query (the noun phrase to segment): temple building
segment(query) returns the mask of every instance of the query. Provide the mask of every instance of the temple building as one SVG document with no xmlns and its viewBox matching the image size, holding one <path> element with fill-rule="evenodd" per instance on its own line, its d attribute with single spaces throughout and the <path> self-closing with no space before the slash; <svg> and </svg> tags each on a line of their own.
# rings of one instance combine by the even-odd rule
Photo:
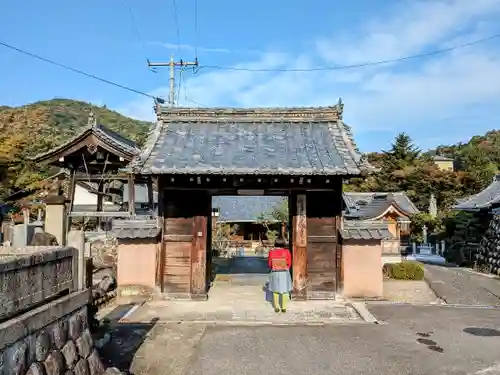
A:
<svg viewBox="0 0 500 375">
<path fill-rule="evenodd" d="M 363 226 L 381 226 L 387 231 L 388 235 L 382 241 L 382 255 L 384 263 L 389 263 L 400 262 L 409 250 L 411 226 L 411 216 L 419 212 L 418 208 L 412 202 L 405 192 L 343 192 L 345 205 L 344 218 L 350 227 Z"/>
<path fill-rule="evenodd" d="M 404 243 L 408 243 L 410 232 L 411 216 L 420 212 L 405 192 L 344 192 L 344 199 L 346 206 L 344 218 L 347 220 L 357 220 L 384 221 L 388 223 L 389 230 L 393 237 Z"/>
<path fill-rule="evenodd" d="M 381 293 L 381 280 L 371 280 L 365 275 L 362 282 L 354 268 L 359 267 L 359 257 L 366 258 L 366 248 L 359 243 L 368 241 L 374 246 L 376 277 L 381 273 L 381 242 L 385 233 L 369 230 L 370 238 L 357 238 L 360 228 L 342 227 L 342 180 L 371 173 L 374 169 L 357 149 L 350 129 L 342 120 L 343 103 L 334 106 L 315 108 L 261 108 L 243 109 L 221 108 L 169 108 L 157 106 L 157 123 L 141 153 L 128 165 L 128 172 L 138 176 L 150 176 L 157 181 L 160 231 L 164 234 L 157 241 L 156 234 L 148 241 L 138 221 L 127 220 L 115 223 L 120 235 L 118 282 L 120 290 L 127 288 L 129 294 L 131 286 L 141 279 L 140 293 L 160 294 L 167 298 L 204 299 L 208 297 L 211 263 L 209 248 L 211 232 L 212 196 L 284 196 L 288 198 L 291 228 L 292 269 L 295 299 L 333 298 L 343 291 L 376 288 L 367 294 Z M 151 229 L 155 224 L 145 221 L 141 224 Z M 143 266 L 138 275 L 138 253 Z M 133 238 L 128 232 L 135 232 L 139 238 Z"/>
<path fill-rule="evenodd" d="M 491 211 L 497 211 L 500 207 L 500 175 L 496 175 L 487 187 L 478 193 L 459 200 L 456 205 L 452 207 L 453 210 L 458 211 L 462 211 L 476 213 L 485 213 Z"/>
<path fill-rule="evenodd" d="M 139 150 L 135 144 L 91 120 L 83 133 L 56 149 L 35 157 L 34 161 L 45 162 L 70 170 L 73 189 L 77 178 L 96 182 L 99 197 L 107 194 L 106 181 L 118 180 L 128 185 L 120 211 L 107 212 L 100 197 L 95 212 L 75 212 L 70 201 L 69 217 L 82 214 L 110 218 L 112 232 L 118 240 L 118 294 L 119 298 L 208 299 L 212 285 L 212 232 L 214 217 L 214 200 L 237 196 L 246 197 L 251 196 L 275 198 L 286 197 L 289 217 L 287 228 L 292 256 L 293 298 L 297 300 L 316 299 L 333 299 L 342 294 L 350 296 L 382 296 L 382 242 L 391 236 L 391 228 L 384 221 L 364 220 L 368 217 L 358 202 L 350 206 L 347 213 L 355 224 L 344 223 L 344 208 L 343 181 L 353 177 L 361 177 L 377 171 L 365 159 L 356 146 L 351 130 L 343 121 L 343 105 L 341 101 L 336 105 L 324 107 L 288 108 L 173 108 L 156 105 L 157 119 L 143 148 Z M 378 215 L 396 220 L 409 214 L 403 203 L 385 203 Z M 136 203 L 137 185 L 146 186 L 147 202 L 139 208 Z M 255 213 L 249 212 L 235 220 L 255 220 Z M 220 208 L 217 220 L 224 219 L 225 210 Z M 380 203 L 382 199 L 373 197 L 369 200 Z"/>
<path fill-rule="evenodd" d="M 57 183 L 53 193 L 46 198 L 47 210 L 61 210 L 65 208 L 65 224 L 63 229 L 50 229 L 56 237 L 59 244 L 66 244 L 66 232 L 72 228 L 72 224 L 90 218 L 95 219 L 98 230 L 110 225 L 112 218 L 124 218 L 142 215 L 149 217 L 154 216 L 154 205 L 152 181 L 150 177 L 137 177 L 121 171 L 140 153 L 140 148 L 133 141 L 126 138 L 98 122 L 94 114 L 90 112 L 87 126 L 77 135 L 55 148 L 29 158 L 30 162 L 47 164 L 61 171 L 56 176 Z M 148 204 L 137 206 L 134 201 L 129 202 L 127 197 L 135 195 L 128 191 L 128 195 L 124 195 L 123 189 L 132 190 L 137 185 L 148 186 Z M 63 184 L 67 185 L 66 189 L 61 188 Z"/>
</svg>

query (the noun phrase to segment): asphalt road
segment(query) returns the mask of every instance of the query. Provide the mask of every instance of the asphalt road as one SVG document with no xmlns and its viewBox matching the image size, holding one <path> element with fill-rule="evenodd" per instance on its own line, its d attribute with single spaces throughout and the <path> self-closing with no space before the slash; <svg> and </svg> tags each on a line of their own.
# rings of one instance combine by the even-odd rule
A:
<svg viewBox="0 0 500 375">
<path fill-rule="evenodd" d="M 435 293 L 448 304 L 485 305 L 500 306 L 500 280 L 473 273 L 464 268 L 454 267 L 450 268 L 432 265 L 425 265 L 426 273 L 426 279 Z"/>
<path fill-rule="evenodd" d="M 185 373 L 189 375 L 218 375 L 231 374 L 262 375 L 288 375 L 293 374 L 330 375 L 341 374 L 428 375 L 445 374 L 453 375 L 484 374 L 500 374 L 500 309 L 464 308 L 433 306 L 419 307 L 413 306 L 371 305 L 370 309 L 376 317 L 388 323 L 379 325 L 369 324 L 334 325 L 326 327 L 251 327 L 207 327 L 191 356 L 190 364 Z"/>
</svg>

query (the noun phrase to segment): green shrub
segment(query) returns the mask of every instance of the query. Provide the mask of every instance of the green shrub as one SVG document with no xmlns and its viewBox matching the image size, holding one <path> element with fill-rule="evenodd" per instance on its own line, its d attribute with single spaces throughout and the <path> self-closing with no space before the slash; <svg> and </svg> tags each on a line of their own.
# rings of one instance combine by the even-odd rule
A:
<svg viewBox="0 0 500 375">
<path fill-rule="evenodd" d="M 422 264 L 418 262 L 412 261 L 402 261 L 404 262 L 389 264 L 384 264 L 383 272 L 387 274 L 390 278 L 398 280 L 423 280 L 424 276 L 424 268 Z"/>
</svg>

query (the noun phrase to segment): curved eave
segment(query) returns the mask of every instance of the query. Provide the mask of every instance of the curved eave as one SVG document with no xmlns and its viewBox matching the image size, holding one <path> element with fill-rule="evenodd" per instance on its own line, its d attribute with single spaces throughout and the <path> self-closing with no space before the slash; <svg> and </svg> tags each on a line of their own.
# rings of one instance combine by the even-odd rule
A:
<svg viewBox="0 0 500 375">
<path fill-rule="evenodd" d="M 452 211 L 474 212 L 486 211 L 491 209 L 494 204 L 487 204 L 489 205 L 477 206 L 460 206 L 458 205 L 451 208 Z"/>
<path fill-rule="evenodd" d="M 341 131 L 344 143 L 348 150 L 351 157 L 358 167 L 360 172 L 359 175 L 364 176 L 375 173 L 379 172 L 381 168 L 376 168 L 369 163 L 359 149 L 354 139 L 354 136 L 352 132 L 352 128 L 341 120 L 337 120 L 337 125 Z"/>
<path fill-rule="evenodd" d="M 28 156 L 27 159 L 34 162 L 42 162 L 55 156 L 55 155 L 63 153 L 69 149 L 73 146 L 81 142 L 86 138 L 92 134 L 92 129 L 85 129 L 84 131 L 69 140 L 61 145 L 54 148 L 48 151 L 32 156 Z"/>
<path fill-rule="evenodd" d="M 78 151 L 87 145 L 83 143 L 88 137 L 93 137 L 97 142 L 97 146 L 101 147 L 109 152 L 124 158 L 128 163 L 141 151 L 137 148 L 133 148 L 132 146 L 123 144 L 123 147 L 117 147 L 110 139 L 111 136 L 106 134 L 105 131 L 101 132 L 99 128 L 87 128 L 78 135 L 69 140 L 63 144 L 49 151 L 31 157 L 27 157 L 28 160 L 38 163 L 47 162 L 52 162 L 61 157 L 65 157 Z M 114 141 L 119 144 L 120 140 Z M 80 147 L 76 147 L 80 144 Z"/>
<path fill-rule="evenodd" d="M 406 218 L 410 216 L 411 214 L 402 209 L 397 203 L 393 202 L 388 202 L 387 205 L 381 206 L 379 210 L 377 210 L 377 212 L 372 215 L 363 217 L 363 220 L 369 220 L 373 221 L 378 220 L 382 218 L 386 215 L 392 211 L 395 211 L 400 217 L 404 217 Z"/>
<path fill-rule="evenodd" d="M 500 181 L 494 180 L 490 185 L 480 192 L 476 194 L 471 196 L 459 203 L 452 207 L 452 210 L 457 211 L 474 212 L 486 210 L 489 210 L 492 206 L 500 204 Z M 475 203 L 480 202 L 482 203 Z"/>
<path fill-rule="evenodd" d="M 108 140 L 109 135 L 105 134 L 104 135 L 97 131 L 93 133 L 96 138 L 100 143 L 99 145 L 108 151 L 117 155 L 122 155 L 126 160 L 130 162 L 134 157 L 140 153 L 140 149 L 127 145 L 119 145 L 123 147 L 117 147 Z M 120 142 L 118 139 L 114 142 Z"/>
<path fill-rule="evenodd" d="M 389 213 L 393 210 L 401 217 L 405 217 L 406 218 L 411 215 L 404 210 L 395 202 L 391 202 L 389 206 L 381 213 L 377 216 L 373 218 L 373 220 L 377 220 L 383 217 Z"/>
<path fill-rule="evenodd" d="M 135 174 L 154 175 L 166 174 L 179 175 L 195 175 L 193 174 L 205 175 L 266 175 L 270 176 L 275 175 L 281 175 L 285 176 L 289 175 L 298 176 L 353 177 L 361 176 L 363 174 L 358 170 L 346 170 L 345 168 L 316 170 L 301 168 L 287 170 L 285 169 L 264 169 L 242 168 L 227 168 L 223 169 L 219 168 L 168 168 L 143 168 L 139 166 L 132 166 L 123 169 L 124 172 L 130 172 Z"/>
</svg>

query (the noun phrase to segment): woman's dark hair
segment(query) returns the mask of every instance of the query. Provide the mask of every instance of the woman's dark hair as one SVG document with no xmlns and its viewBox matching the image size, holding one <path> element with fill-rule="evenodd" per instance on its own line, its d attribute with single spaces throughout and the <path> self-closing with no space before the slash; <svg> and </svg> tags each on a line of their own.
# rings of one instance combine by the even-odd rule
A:
<svg viewBox="0 0 500 375">
<path fill-rule="evenodd" d="M 287 244 L 285 240 L 281 238 L 277 238 L 275 241 L 275 247 L 286 247 Z"/>
</svg>

